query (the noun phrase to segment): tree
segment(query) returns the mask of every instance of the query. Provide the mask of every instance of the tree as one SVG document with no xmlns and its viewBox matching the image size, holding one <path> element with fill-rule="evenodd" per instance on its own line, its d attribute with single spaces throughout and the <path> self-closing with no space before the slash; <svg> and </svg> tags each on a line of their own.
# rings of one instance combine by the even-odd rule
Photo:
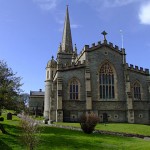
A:
<svg viewBox="0 0 150 150">
<path fill-rule="evenodd" d="M 17 107 L 17 99 L 19 95 L 19 94 L 22 90 L 19 88 L 22 86 L 21 81 L 21 77 L 17 77 L 16 75 L 17 74 L 13 72 L 11 68 L 9 68 L 6 62 L 2 60 L 0 60 L 0 112 L 3 107 L 4 107 L 8 109 L 15 108 L 16 105 Z"/>
<path fill-rule="evenodd" d="M 15 111 L 19 112 L 23 110 L 26 112 L 28 111 L 29 95 L 28 93 L 21 93 L 18 98 L 18 101 L 17 110 Z"/>
<path fill-rule="evenodd" d="M 21 118 L 20 127 L 21 125 L 22 130 L 22 134 L 21 136 L 23 144 L 30 150 L 32 150 L 36 148 L 39 143 L 39 139 L 40 141 L 39 137 L 40 133 L 39 123 L 35 120 L 26 115 L 22 115 Z"/>
<path fill-rule="evenodd" d="M 21 93 L 20 96 L 21 99 L 20 99 L 24 104 L 24 105 L 28 106 L 29 102 L 29 94 L 27 93 Z"/>
</svg>

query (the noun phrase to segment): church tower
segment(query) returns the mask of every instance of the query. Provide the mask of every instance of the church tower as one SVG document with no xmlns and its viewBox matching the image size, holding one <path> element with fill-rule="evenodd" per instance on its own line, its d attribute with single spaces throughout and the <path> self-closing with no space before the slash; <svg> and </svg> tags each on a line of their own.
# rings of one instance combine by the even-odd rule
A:
<svg viewBox="0 0 150 150">
<path fill-rule="evenodd" d="M 52 106 L 53 84 L 54 76 L 56 75 L 57 77 L 57 98 L 57 105 L 56 116 L 56 121 L 59 120 L 57 116 L 58 114 L 60 117 L 60 112 L 62 115 L 62 97 L 59 93 L 62 87 L 62 84 L 60 75 L 59 71 L 57 70 L 59 68 L 59 65 L 67 64 L 71 64 L 75 59 L 77 54 L 76 44 L 74 50 L 72 44 L 72 39 L 70 23 L 69 15 L 68 6 L 67 6 L 65 19 L 63 32 L 62 41 L 59 46 L 57 56 L 57 61 L 54 60 L 54 56 L 47 64 L 46 71 L 45 91 L 44 106 L 44 116 L 46 119 L 53 118 L 51 106 Z M 56 73 L 56 69 L 57 71 L 57 73 Z"/>
<path fill-rule="evenodd" d="M 58 64 L 70 64 L 72 60 L 72 57 L 74 53 L 72 43 L 72 38 L 71 31 L 70 22 L 69 15 L 68 6 L 67 6 L 65 19 L 63 33 L 62 39 L 62 43 L 60 43 L 60 45 L 58 49 L 57 58 Z"/>
</svg>

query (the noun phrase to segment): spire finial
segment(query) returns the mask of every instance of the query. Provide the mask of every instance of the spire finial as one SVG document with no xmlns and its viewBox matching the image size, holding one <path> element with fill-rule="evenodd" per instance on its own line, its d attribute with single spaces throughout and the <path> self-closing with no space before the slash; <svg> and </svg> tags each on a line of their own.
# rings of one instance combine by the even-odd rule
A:
<svg viewBox="0 0 150 150">
<path fill-rule="evenodd" d="M 75 43 L 74 49 L 74 53 L 77 54 L 77 48 Z"/>
<path fill-rule="evenodd" d="M 101 33 L 104 37 L 104 42 L 106 39 L 107 32 L 105 30 Z"/>
<path fill-rule="evenodd" d="M 121 38 L 122 50 L 124 48 L 123 41 L 123 30 L 120 30 Z"/>
<path fill-rule="evenodd" d="M 73 52 L 72 39 L 71 33 L 70 22 L 69 15 L 68 6 L 67 4 L 66 14 L 64 26 L 63 32 L 62 43 L 62 52 L 67 52 L 72 53 Z"/>
</svg>

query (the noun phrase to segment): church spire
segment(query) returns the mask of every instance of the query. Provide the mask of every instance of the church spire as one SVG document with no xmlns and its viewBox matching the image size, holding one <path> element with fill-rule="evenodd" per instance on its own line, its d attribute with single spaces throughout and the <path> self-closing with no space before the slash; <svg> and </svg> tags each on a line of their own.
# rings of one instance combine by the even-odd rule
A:
<svg viewBox="0 0 150 150">
<path fill-rule="evenodd" d="M 69 15 L 68 6 L 67 4 L 66 15 L 64 25 L 63 33 L 62 42 L 62 46 L 61 44 L 62 48 L 62 52 L 66 52 L 71 53 L 73 52 L 72 40 L 71 31 L 70 24 Z"/>
</svg>

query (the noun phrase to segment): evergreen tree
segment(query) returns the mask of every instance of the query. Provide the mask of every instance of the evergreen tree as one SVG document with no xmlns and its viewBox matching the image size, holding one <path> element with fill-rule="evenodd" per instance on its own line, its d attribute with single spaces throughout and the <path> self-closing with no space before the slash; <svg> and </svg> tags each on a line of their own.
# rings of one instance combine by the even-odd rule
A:
<svg viewBox="0 0 150 150">
<path fill-rule="evenodd" d="M 17 105 L 17 100 L 19 95 L 22 90 L 19 88 L 22 86 L 21 81 L 21 77 L 17 77 L 16 75 L 11 68 L 9 68 L 6 62 L 2 60 L 0 60 L 0 112 L 3 107 L 7 109 L 12 109 L 16 107 Z"/>
</svg>

